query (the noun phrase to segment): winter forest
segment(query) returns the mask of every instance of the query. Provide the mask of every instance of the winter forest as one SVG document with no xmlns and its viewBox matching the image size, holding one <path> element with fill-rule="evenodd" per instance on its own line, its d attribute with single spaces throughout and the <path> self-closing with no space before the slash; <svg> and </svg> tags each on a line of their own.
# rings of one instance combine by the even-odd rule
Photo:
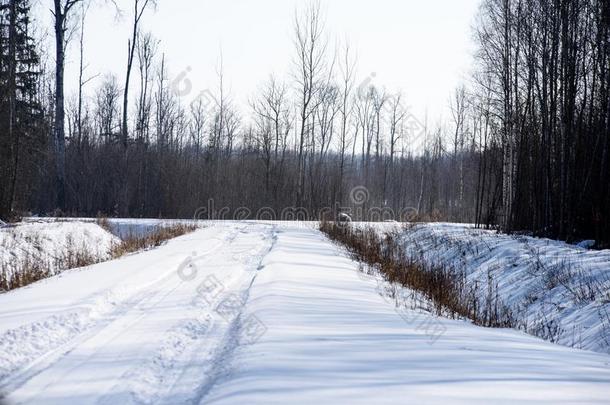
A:
<svg viewBox="0 0 610 405">
<path fill-rule="evenodd" d="M 132 36 L 115 49 L 124 57 L 123 75 L 86 72 L 85 51 L 88 19 L 93 17 L 87 0 L 54 0 L 52 10 L 53 49 L 40 39 L 41 23 L 33 16 L 31 0 L 0 0 L 0 218 L 7 220 L 30 215 L 159 218 L 193 218 L 202 206 L 226 207 L 242 219 L 254 218 L 263 210 L 268 216 L 292 208 L 309 220 L 336 214 L 354 204 L 349 191 L 364 186 L 368 193 L 365 205 L 395 213 L 409 213 L 409 220 L 461 222 L 571 241 L 588 238 L 610 243 L 610 2 L 602 0 L 483 0 L 471 31 L 477 50 L 469 78 L 447 95 L 451 115 L 440 121 L 435 117 L 414 117 L 405 102 L 402 90 L 359 80 L 357 52 L 348 42 L 331 39 L 323 11 L 315 1 L 284 17 L 293 20 L 293 26 L 292 73 L 283 77 L 272 76 L 250 95 L 248 108 L 237 107 L 232 98 L 240 89 L 228 90 L 220 58 L 215 86 L 187 104 L 179 96 L 185 85 L 164 54 L 163 43 L 141 25 L 156 6 L 155 0 L 133 0 L 131 9 L 120 11 L 132 25 Z M 65 78 L 66 51 L 81 66 L 79 78 Z M 65 94 L 65 80 L 78 80 L 78 93 Z M 111 0 L 100 6 L 118 8 Z M 223 214 L 208 208 L 207 216 Z"/>
</svg>

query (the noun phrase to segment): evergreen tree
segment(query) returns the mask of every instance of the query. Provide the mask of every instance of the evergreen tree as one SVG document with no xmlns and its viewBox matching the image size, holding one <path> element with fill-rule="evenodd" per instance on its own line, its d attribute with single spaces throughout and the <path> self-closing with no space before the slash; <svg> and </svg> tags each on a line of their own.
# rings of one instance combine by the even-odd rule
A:
<svg viewBox="0 0 610 405">
<path fill-rule="evenodd" d="M 39 60 L 33 39 L 30 34 L 30 0 L 0 0 L 0 217 L 8 218 L 22 206 L 27 203 L 28 191 L 40 160 L 45 140 L 43 123 L 37 86 L 39 73 Z"/>
</svg>

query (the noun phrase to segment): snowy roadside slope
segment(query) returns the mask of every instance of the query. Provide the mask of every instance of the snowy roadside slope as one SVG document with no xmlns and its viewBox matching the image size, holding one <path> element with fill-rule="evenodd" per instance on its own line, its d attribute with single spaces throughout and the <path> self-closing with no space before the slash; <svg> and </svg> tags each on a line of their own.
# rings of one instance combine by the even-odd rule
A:
<svg viewBox="0 0 610 405">
<path fill-rule="evenodd" d="M 12 278 L 12 273 L 26 261 L 35 262 L 41 260 L 48 263 L 52 271 L 58 271 L 57 264 L 68 251 L 77 252 L 82 250 L 102 260 L 108 258 L 112 245 L 120 241 L 110 233 L 94 223 L 73 221 L 67 222 L 31 222 L 21 223 L 13 227 L 0 228 L 0 269 L 5 269 L 7 279 Z"/>
<path fill-rule="evenodd" d="M 564 345 L 601 352 L 610 353 L 610 250 L 598 251 L 588 250 L 561 242 L 547 239 L 508 235 L 451 224 L 421 224 L 401 232 L 402 242 L 409 256 L 419 258 L 432 265 L 440 264 L 465 272 L 470 286 L 476 282 L 479 288 L 479 298 L 484 300 L 487 294 L 487 284 L 490 276 L 495 291 L 496 285 L 500 303 L 509 307 L 523 329 L 533 334 Z"/>
<path fill-rule="evenodd" d="M 376 293 L 376 282 L 358 275 L 357 266 L 317 231 L 285 227 L 278 231 L 276 244 L 262 262 L 262 267 L 250 290 L 247 306 L 268 329 L 256 344 L 237 347 L 226 359 L 229 363 L 214 385 L 200 393 L 201 403 L 252 404 L 285 403 L 295 404 L 366 403 L 416 403 L 420 404 L 475 403 L 607 403 L 610 390 L 610 356 L 558 346 L 513 330 L 484 329 L 465 322 L 442 319 L 405 309 L 398 310 Z"/>
</svg>

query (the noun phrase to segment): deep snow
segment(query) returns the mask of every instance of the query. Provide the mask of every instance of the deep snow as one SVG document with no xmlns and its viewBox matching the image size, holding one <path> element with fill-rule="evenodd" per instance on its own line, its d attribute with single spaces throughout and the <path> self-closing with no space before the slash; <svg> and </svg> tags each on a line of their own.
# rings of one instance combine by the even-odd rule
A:
<svg viewBox="0 0 610 405">
<path fill-rule="evenodd" d="M 407 251 L 407 255 L 433 265 L 440 264 L 464 272 L 470 285 L 477 284 L 481 300 L 487 295 L 489 279 L 502 305 L 508 306 L 523 328 L 531 333 L 564 345 L 602 352 L 610 353 L 610 250 L 594 251 L 554 240 L 515 235 L 508 235 L 490 231 L 475 229 L 470 226 L 450 224 L 420 224 L 400 230 L 401 240 Z"/>
<path fill-rule="evenodd" d="M 513 330 L 484 329 L 465 322 L 438 318 L 424 312 L 398 308 L 377 292 L 377 281 L 358 272 L 358 265 L 312 227 L 286 224 L 225 222 L 211 224 L 206 228 L 171 241 L 156 249 L 82 269 L 65 272 L 58 276 L 0 296 L 0 392 L 6 392 L 9 403 L 82 404 L 155 403 L 409 403 L 536 402 L 559 403 L 607 403 L 610 386 L 610 356 L 552 344 Z"/>
<path fill-rule="evenodd" d="M 14 226 L 0 228 L 0 270 L 5 272 L 5 277 L 10 280 L 13 276 L 14 272 L 19 270 L 26 261 L 33 262 L 44 261 L 47 265 L 52 274 L 61 270 L 62 258 L 68 251 L 77 252 L 81 250 L 86 251 L 100 260 L 109 259 L 111 247 L 120 240 L 93 222 L 68 221 L 37 221 L 31 220 L 25 223 L 20 223 Z"/>
</svg>

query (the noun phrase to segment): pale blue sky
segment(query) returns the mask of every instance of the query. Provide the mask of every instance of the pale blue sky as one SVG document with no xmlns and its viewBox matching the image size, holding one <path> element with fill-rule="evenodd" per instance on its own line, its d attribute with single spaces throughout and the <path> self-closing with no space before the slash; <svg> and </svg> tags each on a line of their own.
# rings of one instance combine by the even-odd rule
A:
<svg viewBox="0 0 610 405">
<path fill-rule="evenodd" d="M 468 76 L 472 58 L 471 27 L 480 0 L 321 0 L 328 34 L 332 42 L 348 40 L 358 56 L 358 80 L 364 80 L 373 72 L 377 73 L 375 82 L 391 90 L 402 89 L 414 112 L 422 117 L 427 108 L 431 121 L 445 112 L 452 89 Z M 293 57 L 293 22 L 296 9 L 307 3 L 303 0 L 159 0 L 157 9 L 145 16 L 143 26 L 161 40 L 160 49 L 166 54 L 171 74 L 175 76 L 188 67 L 192 69 L 189 78 L 197 90 L 216 87 L 215 69 L 222 49 L 226 79 L 236 100 L 243 105 L 270 73 L 289 78 Z M 132 0 L 116 0 L 125 13 L 118 22 L 110 8 L 94 7 L 89 11 L 86 35 L 86 56 L 91 74 L 113 71 L 123 82 Z M 67 91 L 74 91 L 76 74 L 78 55 L 74 45 L 69 52 Z M 51 0 L 40 0 L 42 13 L 48 18 Z"/>
</svg>

